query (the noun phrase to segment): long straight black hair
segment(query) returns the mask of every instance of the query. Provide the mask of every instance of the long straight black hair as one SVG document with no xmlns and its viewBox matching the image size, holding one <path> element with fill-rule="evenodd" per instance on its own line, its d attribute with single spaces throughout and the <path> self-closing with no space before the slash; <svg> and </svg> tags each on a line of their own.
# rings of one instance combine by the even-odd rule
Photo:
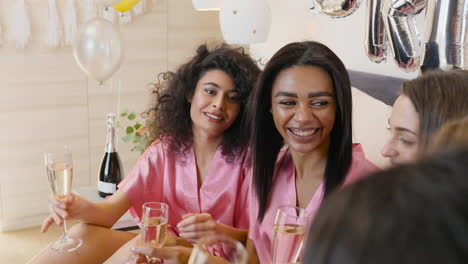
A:
<svg viewBox="0 0 468 264">
<path fill-rule="evenodd" d="M 336 116 L 330 139 L 330 144 L 325 171 L 325 196 L 343 182 L 351 163 L 352 155 L 352 104 L 350 80 L 345 66 L 335 53 L 323 44 L 312 41 L 289 43 L 275 53 L 266 65 L 264 70 L 260 75 L 247 107 L 247 114 L 251 144 L 253 167 L 253 184 L 259 204 L 258 220 L 261 222 L 268 207 L 269 196 L 273 179 L 276 159 L 284 141 L 281 135 L 277 130 L 271 112 L 271 95 L 273 83 L 280 72 L 294 66 L 316 66 L 326 71 L 332 79 L 337 103 Z"/>
</svg>

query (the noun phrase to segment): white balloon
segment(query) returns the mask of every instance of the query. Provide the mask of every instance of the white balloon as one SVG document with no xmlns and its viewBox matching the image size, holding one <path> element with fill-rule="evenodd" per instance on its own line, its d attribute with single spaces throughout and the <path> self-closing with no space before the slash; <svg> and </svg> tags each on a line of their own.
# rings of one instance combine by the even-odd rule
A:
<svg viewBox="0 0 468 264">
<path fill-rule="evenodd" d="M 224 1 L 219 15 L 219 19 L 222 33 L 225 41 L 230 44 L 245 44 L 260 43 L 266 41 L 269 33 L 271 18 L 271 14 L 269 4 L 267 0 L 257 0 L 253 1 L 249 0 L 233 0 L 229 1 Z"/>
<path fill-rule="evenodd" d="M 118 69 L 123 61 L 124 53 L 124 48 L 121 35 L 117 27 L 107 20 L 100 18 L 95 18 L 83 25 L 80 29 L 74 49 L 74 56 L 77 63 L 84 72 L 90 77 L 101 83 L 111 77 Z"/>
</svg>

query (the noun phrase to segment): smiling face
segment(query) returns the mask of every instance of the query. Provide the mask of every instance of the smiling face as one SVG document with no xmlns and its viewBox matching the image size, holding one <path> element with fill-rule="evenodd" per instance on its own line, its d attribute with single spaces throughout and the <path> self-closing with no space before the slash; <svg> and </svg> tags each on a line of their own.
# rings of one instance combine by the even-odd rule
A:
<svg viewBox="0 0 468 264">
<path fill-rule="evenodd" d="M 221 70 L 209 70 L 197 82 L 193 96 L 189 101 L 191 103 L 190 114 L 192 121 L 192 128 L 194 133 L 203 133 L 210 136 L 221 137 L 224 131 L 230 127 L 236 119 L 240 110 L 240 97 L 239 93 L 235 91 L 234 83 L 231 77 Z"/>
<path fill-rule="evenodd" d="M 272 92 L 272 115 L 277 129 L 292 150 L 302 153 L 309 153 L 323 146 L 328 145 L 331 132 L 334 126 L 336 109 L 335 96 L 332 79 L 327 72 L 320 68 L 315 66 L 293 66 L 280 72 L 273 83 Z"/>
<path fill-rule="evenodd" d="M 391 115 L 388 121 L 389 125 L 390 138 L 388 140 L 381 151 L 383 156 L 389 158 L 391 163 L 395 164 L 412 161 L 416 159 L 418 155 L 419 146 L 418 142 L 419 136 L 419 117 L 413 104 L 409 98 L 404 95 L 400 95 L 395 102 L 392 111 Z"/>
</svg>

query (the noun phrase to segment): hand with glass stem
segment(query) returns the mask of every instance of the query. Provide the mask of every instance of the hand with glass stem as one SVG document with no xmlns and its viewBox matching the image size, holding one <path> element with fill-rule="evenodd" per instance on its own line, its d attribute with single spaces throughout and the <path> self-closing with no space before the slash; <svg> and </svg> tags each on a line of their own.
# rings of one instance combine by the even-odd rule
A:
<svg viewBox="0 0 468 264">
<path fill-rule="evenodd" d="M 209 213 L 190 213 L 183 216 L 183 218 L 177 225 L 179 232 L 179 236 L 193 243 L 195 243 L 201 238 L 205 236 L 217 234 L 222 235 L 233 238 L 235 240 L 239 241 L 244 244 L 247 238 L 248 230 L 238 229 L 215 221 Z"/>
<path fill-rule="evenodd" d="M 49 207 L 50 215 L 44 220 L 41 228 L 41 232 L 46 232 L 53 223 L 62 226 L 65 220 L 80 220 L 85 223 L 109 228 L 113 226 L 116 221 L 130 208 L 130 202 L 126 196 L 127 195 L 119 190 L 107 200 L 100 202 L 92 202 L 76 194 L 70 193 L 66 200 L 62 201 L 57 199 L 53 196 L 49 197 Z"/>
</svg>

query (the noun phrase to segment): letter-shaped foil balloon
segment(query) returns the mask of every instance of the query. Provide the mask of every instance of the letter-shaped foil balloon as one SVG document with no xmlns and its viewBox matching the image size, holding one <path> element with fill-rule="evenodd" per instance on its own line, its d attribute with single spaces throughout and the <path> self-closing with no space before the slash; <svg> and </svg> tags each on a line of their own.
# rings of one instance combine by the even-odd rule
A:
<svg viewBox="0 0 468 264">
<path fill-rule="evenodd" d="M 385 30 L 385 26 L 383 21 L 381 9 L 384 0 L 368 0 L 367 5 L 367 10 L 368 12 L 367 19 L 365 47 L 366 49 L 367 55 L 371 61 L 378 63 L 386 60 L 386 53 L 387 47 Z"/>
<path fill-rule="evenodd" d="M 467 28 L 468 10 L 468 0 L 430 0 L 427 7 L 425 44 L 423 48 L 423 62 L 421 68 L 422 71 L 433 69 L 441 69 L 446 70 L 454 67 L 464 69 L 468 69 L 468 32 Z"/>
<path fill-rule="evenodd" d="M 415 15 L 419 14 L 426 6 L 428 0 L 386 0 L 383 5 L 382 12 L 387 35 L 393 55 L 399 67 L 407 72 L 411 72 L 417 70 L 420 64 L 421 44 L 419 37 L 419 33 L 416 26 L 415 19 Z"/>
<path fill-rule="evenodd" d="M 334 18 L 340 18 L 345 17 L 352 14 L 353 12 L 357 10 L 360 4 L 361 0 L 314 0 L 315 8 L 319 9 L 321 13 L 330 16 Z"/>
</svg>

